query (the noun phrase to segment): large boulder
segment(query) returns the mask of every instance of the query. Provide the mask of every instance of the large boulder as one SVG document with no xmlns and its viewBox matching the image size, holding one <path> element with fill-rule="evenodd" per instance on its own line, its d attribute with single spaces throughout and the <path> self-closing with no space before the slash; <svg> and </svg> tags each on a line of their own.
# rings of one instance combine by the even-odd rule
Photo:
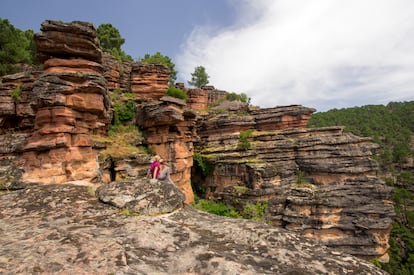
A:
<svg viewBox="0 0 414 275">
<path fill-rule="evenodd" d="M 101 201 L 112 205 L 118 208 L 126 210 L 129 212 L 146 215 L 158 215 L 172 212 L 177 209 L 182 207 L 186 196 L 173 184 L 158 180 L 140 179 L 142 180 L 137 180 L 113 182 L 100 186 L 96 191 L 96 195 Z"/>
</svg>

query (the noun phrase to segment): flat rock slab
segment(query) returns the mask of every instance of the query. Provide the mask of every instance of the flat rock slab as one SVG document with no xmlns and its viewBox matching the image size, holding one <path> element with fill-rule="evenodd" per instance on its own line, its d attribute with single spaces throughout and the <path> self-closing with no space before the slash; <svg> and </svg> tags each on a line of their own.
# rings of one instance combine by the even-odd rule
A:
<svg viewBox="0 0 414 275">
<path fill-rule="evenodd" d="M 201 212 L 189 206 L 185 206 L 169 214 L 156 216 L 138 215 L 128 215 L 118 208 L 102 202 L 96 198 L 91 186 L 63 185 L 33 185 L 21 190 L 0 193 L 0 274 L 387 274 L 369 263 L 344 253 L 338 252 L 321 245 L 316 242 L 268 225 L 247 220 L 226 218 Z"/>
</svg>

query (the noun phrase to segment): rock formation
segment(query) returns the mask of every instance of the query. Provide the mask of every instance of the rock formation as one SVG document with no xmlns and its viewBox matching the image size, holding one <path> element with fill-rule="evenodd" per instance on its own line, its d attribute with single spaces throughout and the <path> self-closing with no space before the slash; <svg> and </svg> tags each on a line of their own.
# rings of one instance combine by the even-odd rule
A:
<svg viewBox="0 0 414 275">
<path fill-rule="evenodd" d="M 131 76 L 131 92 L 136 94 L 138 97 L 148 99 L 158 99 L 164 96 L 168 88 L 169 76 L 169 69 L 163 65 L 157 64 L 148 64 L 134 63 L 132 67 Z"/>
<path fill-rule="evenodd" d="M 102 74 L 101 55 L 102 55 L 96 35 L 96 30 L 92 24 L 81 22 L 74 22 L 68 24 L 57 21 L 46 21 L 42 23 L 41 32 L 35 35 L 38 57 L 44 63 L 44 71 L 33 84 L 33 108 L 35 112 L 35 125 L 34 130 L 23 150 L 23 157 L 25 169 L 23 180 L 27 182 L 60 183 L 75 180 L 93 180 L 97 175 L 97 152 L 93 150 L 90 135 L 94 132 L 105 133 L 111 120 L 108 111 L 110 104 L 106 91 L 106 81 Z"/>
<path fill-rule="evenodd" d="M 0 247 L 0 273 L 5 274 L 177 274 L 387 274 L 370 263 L 344 253 L 327 248 L 312 240 L 301 237 L 291 232 L 268 225 L 247 220 L 226 218 L 201 212 L 187 206 L 168 214 L 152 216 L 140 215 L 99 202 L 90 187 L 61 184 L 57 185 L 29 186 L 23 190 L 0 194 L 0 226 L 1 230 Z M 137 182 L 128 183 L 137 187 L 128 189 L 133 194 L 148 182 Z M 121 182 L 110 186 L 122 194 L 126 191 Z M 103 198 L 113 191 L 101 191 Z M 158 201 L 163 202 L 160 192 Z M 176 196 L 171 188 L 172 197 Z"/>
<path fill-rule="evenodd" d="M 338 248 L 351 254 L 369 258 L 386 256 L 393 215 L 393 207 L 390 201 L 391 191 L 376 175 L 377 163 L 370 158 L 376 146 L 369 138 L 362 138 L 342 131 L 341 127 L 310 129 L 303 128 L 314 110 L 299 105 L 249 111 L 249 114 L 232 112 L 204 115 L 198 123 L 199 142 L 195 144 L 195 152 L 203 162 L 193 173 L 193 184 L 199 185 L 207 197 L 224 201 L 242 211 L 247 203 L 267 203 L 267 220 L 275 226 L 287 228 L 298 232 L 305 236 L 320 240 L 327 245 Z M 203 175 L 200 166 L 213 166 L 207 175 Z"/>
<path fill-rule="evenodd" d="M 166 96 L 157 101 L 144 104 L 138 107 L 137 116 L 137 123 L 144 132 L 146 137 L 146 142 L 149 148 L 164 159 L 165 164 L 169 165 L 171 169 L 171 177 L 175 184 L 180 187 L 185 194 L 187 203 L 193 202 L 194 196 L 191 185 L 191 169 L 193 165 L 193 142 L 196 138 L 195 124 L 196 118 L 196 114 L 193 110 L 186 108 L 186 104 L 181 100 Z"/>
<path fill-rule="evenodd" d="M 224 272 L 247 273 L 286 273 L 303 272 L 309 265 L 315 273 L 381 273 L 372 267 L 351 257 L 314 246 L 319 242 L 362 258 L 386 257 L 393 210 L 389 200 L 391 191 L 376 175 L 377 164 L 371 158 L 375 145 L 368 139 L 345 133 L 341 127 L 306 129 L 306 124 L 314 109 L 296 105 L 252 110 L 246 103 L 225 101 L 227 92 L 208 86 L 197 89 L 186 89 L 182 84 L 176 84 L 189 95 L 187 102 L 163 95 L 168 87 L 168 68 L 157 65 L 118 61 L 100 51 L 94 26 L 83 22 L 64 23 L 56 21 L 45 21 L 36 39 L 39 59 L 43 62 L 44 70 L 27 72 L 2 77 L 0 87 L 0 189 L 15 190 L 34 182 L 46 184 L 71 182 L 103 183 L 145 177 L 151 156 L 147 151 L 131 154 L 126 157 L 100 157 L 110 144 L 93 137 L 106 135 L 112 122 L 116 95 L 120 103 L 133 102 L 134 117 L 123 123 L 140 127 L 143 136 L 134 138 L 134 146 L 143 146 L 154 154 L 160 154 L 171 167 L 173 181 L 185 195 L 185 203 L 191 203 L 194 199 L 191 182 L 204 192 L 205 196 L 232 205 L 241 211 L 249 204 L 267 204 L 266 220 L 274 227 L 242 221 L 234 221 L 205 215 L 189 209 L 173 210 L 170 215 L 156 218 L 136 217 L 128 220 L 113 209 L 99 204 L 92 198 L 80 193 L 78 187 L 63 185 L 37 186 L 14 193 L 3 194 L 0 202 L 8 205 L 1 210 L 1 233 L 20 232 L 15 238 L 8 235 L 0 249 L 7 249 L 11 245 L 26 248 L 22 236 L 33 234 L 36 251 L 29 249 L 26 254 L 0 260 L 0 270 L 8 270 L 9 265 L 22 266 L 17 271 L 34 273 L 38 271 L 59 272 L 77 263 L 75 271 L 87 272 L 120 270 L 124 272 L 161 272 L 168 270 L 197 273 L 202 267 L 209 270 L 215 267 Z M 127 237 L 137 232 L 160 237 L 155 250 L 141 243 L 141 238 Z M 29 219 L 41 227 L 50 224 L 49 230 L 26 228 Z M 152 266 L 151 260 L 161 255 L 166 261 L 164 266 Z M 175 260 L 184 258 L 195 267 L 174 266 Z M 308 241 L 276 227 L 289 229 L 318 242 Z M 64 206 L 70 215 L 61 219 L 55 209 Z M 49 241 L 65 245 L 65 252 L 49 247 Z M 75 245 L 80 235 L 88 238 L 79 250 Z M 22 263 L 25 256 L 40 260 L 33 265 Z M 172 234 L 183 231 L 171 242 L 165 242 L 170 236 L 164 230 Z M 57 260 L 51 263 L 46 256 L 56 252 Z M 124 237 L 121 244 L 106 237 Z M 112 221 L 121 227 L 118 231 L 110 226 Z M 297 261 L 297 257 L 309 259 L 305 264 Z M 139 206 L 140 202 L 135 192 L 134 205 Z M 276 258 L 283 259 L 283 265 L 274 263 Z M 62 223 L 68 231 L 58 231 Z M 236 236 L 227 235 L 226 231 L 235 232 Z M 115 253 L 103 249 L 110 246 Z M 155 226 L 153 233 L 146 229 Z M 306 243 L 303 247 L 294 240 Z M 193 165 L 194 154 L 198 164 Z M 56 191 L 56 198 L 50 194 Z M 92 242 L 98 236 L 99 242 Z"/>
</svg>

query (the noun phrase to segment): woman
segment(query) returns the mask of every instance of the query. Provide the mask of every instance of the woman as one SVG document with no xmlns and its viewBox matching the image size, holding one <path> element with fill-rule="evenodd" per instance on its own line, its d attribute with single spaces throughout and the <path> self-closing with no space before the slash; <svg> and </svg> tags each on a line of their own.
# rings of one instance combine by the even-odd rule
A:
<svg viewBox="0 0 414 275">
<path fill-rule="evenodd" d="M 152 179 L 156 179 L 163 180 L 166 182 L 170 183 L 174 184 L 173 183 L 170 177 L 170 169 L 168 166 L 164 165 L 162 165 L 163 161 L 163 160 L 159 155 L 155 155 L 152 162 L 150 167 L 151 177 Z"/>
</svg>

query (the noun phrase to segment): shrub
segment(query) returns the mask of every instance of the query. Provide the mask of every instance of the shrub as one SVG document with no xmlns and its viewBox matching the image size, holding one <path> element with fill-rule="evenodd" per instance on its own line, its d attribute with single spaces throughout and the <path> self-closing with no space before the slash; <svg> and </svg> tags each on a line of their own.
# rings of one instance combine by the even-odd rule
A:
<svg viewBox="0 0 414 275">
<path fill-rule="evenodd" d="M 21 100 L 22 89 L 22 85 L 23 84 L 19 83 L 16 88 L 12 91 L 11 95 L 13 99 L 19 101 Z"/>
<path fill-rule="evenodd" d="M 167 91 L 166 94 L 166 95 L 177 98 L 181 99 L 185 101 L 186 100 L 188 95 L 183 91 L 181 89 L 170 86 Z"/>
<path fill-rule="evenodd" d="M 129 100 L 129 101 L 116 104 L 115 103 L 114 110 L 114 124 L 116 125 L 121 123 L 119 122 L 131 120 L 134 118 L 135 114 L 135 102 L 131 100 Z"/>
<path fill-rule="evenodd" d="M 268 203 L 267 201 L 265 202 L 256 202 L 256 204 L 248 203 L 245 205 L 243 211 L 242 216 L 245 218 L 261 222 L 267 222 L 266 214 L 267 214 L 268 207 Z"/>
<path fill-rule="evenodd" d="M 240 132 L 240 141 L 238 145 L 238 148 L 244 150 L 250 149 L 251 145 L 248 139 L 251 137 L 254 130 L 252 129 L 248 129 L 248 130 Z"/>
<path fill-rule="evenodd" d="M 213 201 L 203 199 L 199 199 L 193 203 L 193 206 L 198 209 L 209 213 L 218 215 L 223 216 L 235 218 L 241 218 L 242 216 L 232 207 L 230 207 L 225 204 L 221 202 L 217 203 Z"/>
<path fill-rule="evenodd" d="M 206 159 L 201 155 L 199 154 L 195 154 L 193 157 L 194 162 L 195 160 L 196 167 L 197 167 L 201 170 L 203 178 L 204 177 L 205 177 L 213 172 L 215 168 L 215 165 L 211 162 Z"/>
<path fill-rule="evenodd" d="M 230 101 L 240 101 L 245 103 L 249 103 L 250 102 L 250 98 L 244 93 L 240 93 L 240 94 L 232 92 L 227 94 L 226 99 Z"/>
</svg>

